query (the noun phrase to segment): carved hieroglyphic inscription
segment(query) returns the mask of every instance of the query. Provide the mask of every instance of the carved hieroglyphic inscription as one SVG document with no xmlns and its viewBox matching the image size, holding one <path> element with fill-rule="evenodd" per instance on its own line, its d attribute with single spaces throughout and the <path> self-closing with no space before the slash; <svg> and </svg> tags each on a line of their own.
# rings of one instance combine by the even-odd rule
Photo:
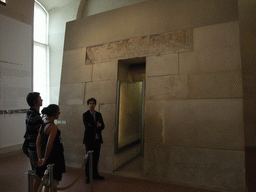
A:
<svg viewBox="0 0 256 192">
<path fill-rule="evenodd" d="M 112 42 L 97 46 L 87 48 L 87 59 L 91 61 L 104 61 L 112 59 L 121 59 L 139 57 L 169 53 L 175 53 L 179 52 L 192 51 L 193 45 L 193 32 L 192 28 L 187 30 L 184 30 L 171 32 L 162 34 L 149 36 L 136 38 L 114 42 Z"/>
</svg>

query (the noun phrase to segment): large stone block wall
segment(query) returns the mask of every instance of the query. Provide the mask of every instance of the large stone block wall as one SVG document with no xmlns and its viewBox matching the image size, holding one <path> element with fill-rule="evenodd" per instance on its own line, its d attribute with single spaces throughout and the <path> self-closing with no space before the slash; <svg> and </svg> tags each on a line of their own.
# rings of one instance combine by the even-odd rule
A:
<svg viewBox="0 0 256 192">
<path fill-rule="evenodd" d="M 196 185 L 200 185 L 209 188 L 213 188 L 231 191 L 244 191 L 245 185 L 244 135 L 243 118 L 243 105 L 242 82 L 239 37 L 239 26 L 238 22 L 230 22 L 221 24 L 202 27 L 193 29 L 193 51 L 178 53 L 178 59 L 169 60 L 169 67 L 165 63 L 168 59 L 160 59 L 168 55 L 148 57 L 146 65 L 147 71 L 146 85 L 145 131 L 144 172 L 146 176 L 159 180 Z M 169 54 L 169 57 L 175 58 L 175 54 Z"/>
<path fill-rule="evenodd" d="M 172 32 L 171 43 L 161 45 L 161 41 L 167 41 L 162 34 L 109 43 L 99 46 L 76 49 L 64 52 L 60 106 L 64 113 L 61 118 L 67 120 L 67 125 L 59 125 L 63 130 L 63 137 L 66 153 L 69 154 L 67 162 L 71 165 L 78 165 L 83 156 L 84 148 L 82 141 L 83 134 L 82 113 L 87 110 L 86 101 L 89 97 L 96 97 L 98 101 L 97 109 L 102 113 L 107 127 L 103 132 L 104 142 L 100 164 L 100 171 L 111 172 L 114 168 L 114 145 L 116 102 L 116 88 L 117 82 L 118 60 L 139 57 L 146 57 L 146 79 L 144 155 L 144 173 L 146 177 L 162 181 L 166 181 L 234 191 L 243 191 L 245 184 L 244 151 L 243 108 L 242 84 L 238 21 L 219 24 Z M 187 34 L 182 41 L 178 38 L 180 33 Z M 145 40 L 151 43 L 150 48 L 145 44 Z M 157 41 L 148 40 L 157 36 Z M 142 51 L 144 46 L 147 51 Z M 132 47 L 137 47 L 135 52 Z M 123 52 L 124 48 L 128 53 Z"/>
<path fill-rule="evenodd" d="M 83 48 L 64 52 L 60 94 L 61 94 L 60 101 L 60 108 L 61 112 L 60 121 L 66 121 L 66 125 L 62 123 L 58 125 L 62 131 L 62 134 L 65 151 L 67 165 L 77 167 L 81 167 L 85 153 L 85 147 L 82 143 L 84 131 L 84 126 L 82 120 L 82 115 L 88 108 L 86 102 L 88 98 L 95 97 L 97 100 L 96 110 L 100 111 L 103 115 L 106 128 L 103 132 L 104 144 L 102 147 L 102 156 L 104 156 L 99 167 L 102 171 L 111 172 L 113 169 L 114 138 L 115 124 L 116 94 L 117 64 L 117 61 L 104 62 L 91 64 L 91 63 L 86 62 L 86 48 Z"/>
</svg>

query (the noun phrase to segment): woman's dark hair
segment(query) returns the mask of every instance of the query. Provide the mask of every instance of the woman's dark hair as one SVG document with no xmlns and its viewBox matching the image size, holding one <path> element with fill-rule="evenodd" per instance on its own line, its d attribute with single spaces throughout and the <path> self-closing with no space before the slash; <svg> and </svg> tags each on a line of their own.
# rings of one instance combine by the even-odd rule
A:
<svg viewBox="0 0 256 192">
<path fill-rule="evenodd" d="M 95 104 L 96 106 L 96 99 L 95 98 L 91 98 L 87 100 L 87 104 L 88 106 L 90 102 L 93 101 Z"/>
<path fill-rule="evenodd" d="M 55 104 L 50 104 L 49 106 L 42 109 L 41 113 L 44 115 L 51 116 L 55 116 L 59 111 L 59 106 Z"/>
<path fill-rule="evenodd" d="M 40 93 L 36 92 L 30 92 L 27 96 L 26 100 L 28 104 L 30 107 L 34 107 L 37 102 L 38 98 L 40 95 Z"/>
</svg>

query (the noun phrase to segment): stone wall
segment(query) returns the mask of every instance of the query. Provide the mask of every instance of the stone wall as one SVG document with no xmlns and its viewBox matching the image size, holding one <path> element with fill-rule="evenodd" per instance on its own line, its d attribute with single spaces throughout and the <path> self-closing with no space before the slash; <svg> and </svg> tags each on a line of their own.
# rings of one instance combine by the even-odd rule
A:
<svg viewBox="0 0 256 192">
<path fill-rule="evenodd" d="M 60 117 L 67 120 L 70 127 L 64 127 L 64 138 L 69 138 L 65 148 L 68 154 L 67 160 L 70 164 L 75 164 L 82 159 L 84 148 L 81 144 L 83 131 L 82 114 L 86 109 L 86 100 L 91 97 L 96 97 L 98 101 L 97 109 L 101 112 L 105 120 L 106 128 L 103 132 L 104 142 L 101 155 L 100 170 L 106 172 L 112 172 L 114 168 L 114 143 L 116 104 L 116 95 L 118 60 L 139 57 L 146 57 L 145 137 L 144 175 L 151 179 L 203 186 L 209 188 L 237 191 L 243 191 L 245 183 L 244 156 L 244 148 L 242 90 L 242 84 L 238 21 L 226 23 L 138 38 L 108 43 L 103 45 L 68 51 L 64 51 L 63 76 L 62 80 L 60 105 L 65 115 Z"/>
<path fill-rule="evenodd" d="M 168 55 L 148 57 L 146 65 L 147 71 L 145 130 L 145 146 L 144 169 L 145 175 L 158 180 L 200 185 L 209 188 L 214 188 L 231 191 L 243 191 L 245 186 L 243 111 L 243 103 L 241 66 L 239 38 L 239 27 L 238 22 L 231 22 L 221 24 L 196 28 L 193 29 L 193 51 L 174 54 L 169 54 L 169 58 L 173 58 L 168 60 Z M 153 65 L 159 70 L 154 70 Z M 169 65 L 164 64 L 169 61 Z"/>
<path fill-rule="evenodd" d="M 245 191 L 245 175 L 242 79 L 239 34 L 239 26 L 236 1 L 176 1 L 161 0 L 149 1 L 144 3 L 81 19 L 67 24 L 60 96 L 61 118 L 66 120 L 67 124 L 59 126 L 63 131 L 63 136 L 68 164 L 78 166 L 84 156 L 82 113 L 87 110 L 86 101 L 89 97 L 96 97 L 98 101 L 97 109 L 102 113 L 106 126 L 103 132 L 104 141 L 99 166 L 101 172 L 112 172 L 116 166 L 115 161 L 125 159 L 114 154 L 117 79 L 118 71 L 118 61 L 140 57 L 146 58 L 145 126 L 144 141 L 144 176 L 155 180 L 193 185 L 229 191 Z"/>
</svg>

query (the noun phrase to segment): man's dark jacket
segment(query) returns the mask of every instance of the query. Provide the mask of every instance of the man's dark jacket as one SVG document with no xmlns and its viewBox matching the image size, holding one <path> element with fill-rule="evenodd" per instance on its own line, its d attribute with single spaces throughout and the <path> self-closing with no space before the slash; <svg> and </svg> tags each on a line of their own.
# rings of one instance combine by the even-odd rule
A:
<svg viewBox="0 0 256 192">
<path fill-rule="evenodd" d="M 95 141 L 95 136 L 96 132 L 98 136 L 100 142 L 103 143 L 102 134 L 101 132 L 105 127 L 101 113 L 100 113 L 96 111 L 95 112 L 96 121 L 94 121 L 94 117 L 93 116 L 90 112 L 90 110 L 87 110 L 83 115 L 83 121 L 85 129 L 84 133 L 83 144 L 87 145 L 88 146 L 93 145 Z M 101 127 L 97 127 L 97 122 L 101 123 L 102 126 Z"/>
</svg>

